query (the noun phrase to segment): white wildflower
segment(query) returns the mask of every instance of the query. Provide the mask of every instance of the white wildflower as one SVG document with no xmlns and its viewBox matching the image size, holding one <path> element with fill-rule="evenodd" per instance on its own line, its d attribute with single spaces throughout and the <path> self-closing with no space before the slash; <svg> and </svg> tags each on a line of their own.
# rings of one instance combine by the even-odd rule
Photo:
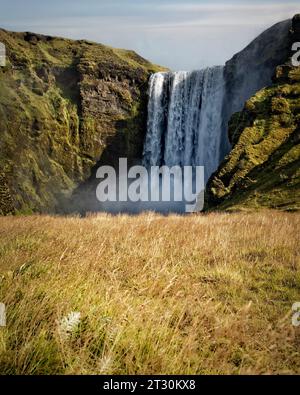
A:
<svg viewBox="0 0 300 395">
<path fill-rule="evenodd" d="M 66 339 L 70 337 L 78 327 L 81 321 L 81 313 L 79 312 L 71 312 L 66 316 L 61 319 L 58 324 L 58 329 L 60 336 L 64 339 Z"/>
<path fill-rule="evenodd" d="M 111 357 L 109 356 L 102 358 L 99 363 L 100 365 L 100 374 L 108 374 L 110 367 L 111 369 L 112 362 L 113 362 Z"/>
<path fill-rule="evenodd" d="M 4 303 L 0 303 L 0 327 L 5 327 L 6 325 L 6 307 Z"/>
</svg>

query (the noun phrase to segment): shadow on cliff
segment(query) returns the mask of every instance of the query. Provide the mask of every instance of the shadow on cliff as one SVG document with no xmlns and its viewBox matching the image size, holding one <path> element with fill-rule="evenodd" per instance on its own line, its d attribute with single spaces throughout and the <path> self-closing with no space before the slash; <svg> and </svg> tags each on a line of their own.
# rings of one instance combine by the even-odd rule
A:
<svg viewBox="0 0 300 395">
<path fill-rule="evenodd" d="M 115 170 L 118 178 L 119 158 L 127 158 L 128 162 L 128 167 L 141 163 L 142 154 L 146 128 L 146 115 L 142 113 L 128 119 L 116 121 L 115 126 L 118 132 L 113 135 L 107 137 L 105 143 L 105 147 L 96 164 L 91 170 L 90 177 L 76 188 L 67 204 L 62 211 L 64 213 L 78 213 L 83 216 L 88 212 L 97 212 L 106 211 L 114 213 L 133 211 L 133 209 L 128 209 L 126 201 L 124 204 L 118 203 L 102 203 L 97 200 L 96 195 L 96 189 L 99 181 L 96 177 L 97 169 L 102 166 L 112 166 Z"/>
</svg>

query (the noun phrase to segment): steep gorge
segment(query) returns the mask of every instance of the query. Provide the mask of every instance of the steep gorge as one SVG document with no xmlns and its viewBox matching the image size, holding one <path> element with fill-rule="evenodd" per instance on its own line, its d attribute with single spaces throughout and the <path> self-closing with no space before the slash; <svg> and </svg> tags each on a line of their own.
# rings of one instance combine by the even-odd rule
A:
<svg viewBox="0 0 300 395">
<path fill-rule="evenodd" d="M 265 163 L 272 163 L 271 171 L 278 169 L 273 164 L 279 154 L 272 150 L 265 152 L 268 140 L 266 128 L 272 127 L 276 142 L 281 131 L 291 146 L 292 158 L 299 155 L 297 149 L 298 107 L 299 99 L 297 70 L 278 66 L 286 63 L 289 58 L 291 45 L 299 33 L 299 17 L 292 20 L 280 22 L 264 32 L 223 66 L 191 72 L 170 72 L 147 61 L 131 51 L 119 50 L 86 41 L 75 41 L 28 33 L 12 33 L 0 29 L 0 41 L 6 45 L 8 64 L 0 69 L 0 214 L 18 213 L 71 211 L 78 209 L 78 202 L 82 203 L 79 212 L 98 208 L 86 203 L 85 196 L 95 198 L 94 168 L 100 164 L 116 164 L 119 157 L 127 157 L 129 162 L 141 161 L 144 151 L 144 162 L 149 165 L 154 164 L 205 165 L 207 178 L 220 166 L 207 183 L 206 205 L 207 209 L 235 207 L 239 191 L 248 183 L 255 191 L 255 177 L 265 183 L 267 175 L 261 172 Z M 296 162 L 286 163 L 289 172 L 275 175 L 289 186 L 290 176 L 297 180 Z M 279 202 L 271 196 L 263 206 L 295 208 L 298 203 L 284 205 L 283 199 Z M 245 132 L 255 121 L 256 116 L 260 120 L 259 133 L 253 138 Z M 243 206 L 246 200 L 260 204 L 247 189 L 243 196 L 250 198 L 239 200 L 238 206 Z M 265 151 L 255 151 L 255 159 L 248 153 L 261 141 Z M 247 105 L 241 114 L 232 116 L 234 112 L 243 110 L 245 100 Z M 236 155 L 237 147 L 242 147 L 243 154 Z M 255 93 L 267 86 L 271 86 L 251 98 Z M 299 189 L 295 181 L 292 194 Z M 277 69 L 273 87 L 271 81 Z M 246 181 L 251 170 L 251 182 Z M 148 130 L 146 135 L 148 106 Z M 149 104 L 147 93 L 148 88 L 150 97 Z"/>
</svg>

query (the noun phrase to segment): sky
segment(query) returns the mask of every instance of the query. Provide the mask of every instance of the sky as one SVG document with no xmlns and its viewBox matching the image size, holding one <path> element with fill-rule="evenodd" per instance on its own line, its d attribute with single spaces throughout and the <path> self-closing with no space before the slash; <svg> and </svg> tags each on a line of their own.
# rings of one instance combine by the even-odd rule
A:
<svg viewBox="0 0 300 395">
<path fill-rule="evenodd" d="M 226 1 L 222 0 L 108 0 L 53 0 L 49 1 L 33 0 L 0 0 L 0 27 L 14 31 L 29 31 L 70 38 L 91 40 L 119 48 L 133 49 L 141 55 L 154 63 L 168 67 L 173 70 L 188 70 L 199 69 L 204 67 L 223 64 L 244 47 L 261 32 L 275 23 L 290 18 L 300 10 L 299 1 L 237 0 Z"/>
</svg>

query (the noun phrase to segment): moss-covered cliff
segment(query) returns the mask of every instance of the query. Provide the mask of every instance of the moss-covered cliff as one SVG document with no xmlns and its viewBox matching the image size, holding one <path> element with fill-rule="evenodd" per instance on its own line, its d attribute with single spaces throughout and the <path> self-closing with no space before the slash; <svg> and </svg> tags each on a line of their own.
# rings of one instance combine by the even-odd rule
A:
<svg viewBox="0 0 300 395">
<path fill-rule="evenodd" d="M 75 41 L 27 33 L 12 33 L 0 29 L 0 41 L 6 45 L 6 66 L 0 68 L 0 215 L 16 211 L 25 212 L 38 211 L 42 212 L 53 211 L 62 206 L 72 193 L 74 189 L 89 177 L 93 166 L 104 156 L 107 160 L 121 156 L 131 158 L 140 157 L 145 129 L 147 83 L 149 75 L 160 69 L 131 51 L 120 50 L 85 41 Z"/>
<path fill-rule="evenodd" d="M 289 59 L 285 64 L 277 67 L 272 85 L 259 91 L 247 101 L 242 112 L 234 114 L 229 123 L 229 138 L 232 145 L 232 150 L 209 180 L 206 192 L 206 209 L 237 209 L 267 207 L 293 210 L 300 208 L 300 75 L 300 67 L 293 67 Z M 293 29 L 291 33 L 291 42 L 300 41 L 300 19 L 297 15 L 293 20 Z"/>
</svg>

